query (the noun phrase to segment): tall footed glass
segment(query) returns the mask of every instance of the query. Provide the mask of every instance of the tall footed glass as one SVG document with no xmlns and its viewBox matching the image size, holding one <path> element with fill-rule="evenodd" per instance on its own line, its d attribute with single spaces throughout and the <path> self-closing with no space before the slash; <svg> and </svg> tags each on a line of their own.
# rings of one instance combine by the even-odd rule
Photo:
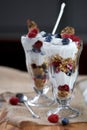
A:
<svg viewBox="0 0 87 130">
<path fill-rule="evenodd" d="M 37 38 L 33 38 L 31 39 L 26 36 L 22 36 L 21 38 L 21 42 L 23 46 L 25 54 L 26 62 L 27 69 L 29 74 L 31 75 L 32 79 L 34 82 L 34 86 L 32 86 L 34 90 L 35 93 L 32 96 L 28 101 L 28 104 L 32 106 L 47 106 L 51 105 L 54 101 L 54 100 L 51 94 L 52 94 L 52 85 L 49 78 L 49 62 L 48 58 L 47 53 L 42 51 L 41 49 L 43 42 Z M 50 94 L 49 92 L 50 90 Z"/>
<path fill-rule="evenodd" d="M 64 117 L 68 118 L 72 118 L 71 119 L 76 117 L 79 116 L 80 113 L 79 110 L 76 109 L 71 107 L 70 103 L 71 103 L 73 95 L 74 95 L 74 91 L 76 86 L 75 85 L 78 75 L 79 69 L 78 70 L 79 66 L 79 60 L 82 49 L 82 42 L 78 43 L 75 43 L 77 50 L 76 52 L 75 49 L 76 48 L 69 48 L 69 49 L 64 46 L 64 48 L 62 51 L 61 46 L 59 50 L 56 54 L 55 54 L 51 56 L 50 60 L 51 64 L 50 69 L 52 78 L 53 86 L 54 84 L 53 90 L 53 94 L 54 92 L 55 99 L 58 104 L 58 107 L 53 109 L 54 110 L 49 110 L 47 114 L 48 114 L 48 116 L 52 114 L 58 114 L 60 118 L 64 118 Z M 75 96 L 74 99 L 75 101 Z M 73 42 L 72 43 L 73 45 Z"/>
</svg>

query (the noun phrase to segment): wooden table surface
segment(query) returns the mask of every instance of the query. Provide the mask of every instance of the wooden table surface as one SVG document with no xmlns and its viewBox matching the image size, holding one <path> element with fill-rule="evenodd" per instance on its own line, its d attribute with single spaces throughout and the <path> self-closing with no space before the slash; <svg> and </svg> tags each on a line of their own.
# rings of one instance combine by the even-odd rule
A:
<svg viewBox="0 0 87 130">
<path fill-rule="evenodd" d="M 45 130 L 43 129 L 48 130 L 86 130 L 87 128 L 87 123 L 73 123 L 66 126 L 61 126 L 63 125 L 57 126 L 35 126 L 37 125 L 31 126 L 27 123 L 22 123 L 22 126 L 20 128 L 4 123 L 2 124 L 0 124 L 0 130 L 37 130 L 35 129 L 40 130 Z M 1 85 L 5 86 L 3 85 L 6 83 L 7 83 L 9 77 L 10 78 L 12 77 L 14 80 L 15 78 L 15 80 L 12 81 L 14 81 L 13 84 L 13 86 L 15 81 L 17 76 L 21 77 L 22 79 L 21 75 L 23 74 L 19 72 L 14 71 L 16 70 L 6 68 L 0 67 L 0 80 L 1 78 L 0 82 L 3 84 L 0 84 Z M 14 73 L 15 77 L 13 77 L 12 76 L 12 73 Z M 5 78 L 6 80 L 7 81 L 3 83 L 4 80 Z M 23 77 L 25 76 L 24 74 Z M 3 78 L 4 76 L 4 79 Z"/>
<path fill-rule="evenodd" d="M 86 130 L 87 128 L 87 123 L 78 123 L 70 124 L 66 126 L 29 126 L 27 123 L 22 125 L 20 128 L 14 127 L 16 126 L 9 125 L 7 124 L 6 126 L 6 123 L 4 123 L 0 125 L 0 130 Z"/>
</svg>

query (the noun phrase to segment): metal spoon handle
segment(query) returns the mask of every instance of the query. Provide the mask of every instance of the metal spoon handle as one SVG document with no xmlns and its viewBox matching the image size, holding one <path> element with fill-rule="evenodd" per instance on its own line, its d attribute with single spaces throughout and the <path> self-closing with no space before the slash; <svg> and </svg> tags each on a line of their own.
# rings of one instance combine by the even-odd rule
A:
<svg viewBox="0 0 87 130">
<path fill-rule="evenodd" d="M 32 115 L 34 118 L 40 118 L 39 115 L 37 115 L 27 103 L 28 102 L 24 102 L 25 106 L 27 107 L 29 111 Z"/>
</svg>

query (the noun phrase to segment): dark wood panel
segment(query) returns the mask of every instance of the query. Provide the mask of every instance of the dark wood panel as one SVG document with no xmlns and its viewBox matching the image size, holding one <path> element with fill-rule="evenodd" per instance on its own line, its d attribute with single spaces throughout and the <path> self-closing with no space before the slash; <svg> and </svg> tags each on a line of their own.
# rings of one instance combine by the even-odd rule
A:
<svg viewBox="0 0 87 130">
<path fill-rule="evenodd" d="M 26 71 L 25 56 L 24 51 L 21 44 L 20 40 L 6 40 L 8 41 L 4 40 L 1 40 L 0 43 L 0 65 L 7 66 L 15 68 Z"/>
</svg>

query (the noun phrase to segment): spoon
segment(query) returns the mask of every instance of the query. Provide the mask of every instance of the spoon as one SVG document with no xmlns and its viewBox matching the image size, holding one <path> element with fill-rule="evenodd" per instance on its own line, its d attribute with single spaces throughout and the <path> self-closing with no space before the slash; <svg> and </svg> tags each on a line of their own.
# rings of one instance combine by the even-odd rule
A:
<svg viewBox="0 0 87 130">
<path fill-rule="evenodd" d="M 22 103 L 24 103 L 27 108 L 34 118 L 40 118 L 39 115 L 36 114 L 28 104 L 27 102 L 28 100 L 27 96 L 25 96 L 25 95 L 21 93 L 17 93 L 16 96 L 17 97 L 19 98 L 19 102 Z"/>
</svg>

